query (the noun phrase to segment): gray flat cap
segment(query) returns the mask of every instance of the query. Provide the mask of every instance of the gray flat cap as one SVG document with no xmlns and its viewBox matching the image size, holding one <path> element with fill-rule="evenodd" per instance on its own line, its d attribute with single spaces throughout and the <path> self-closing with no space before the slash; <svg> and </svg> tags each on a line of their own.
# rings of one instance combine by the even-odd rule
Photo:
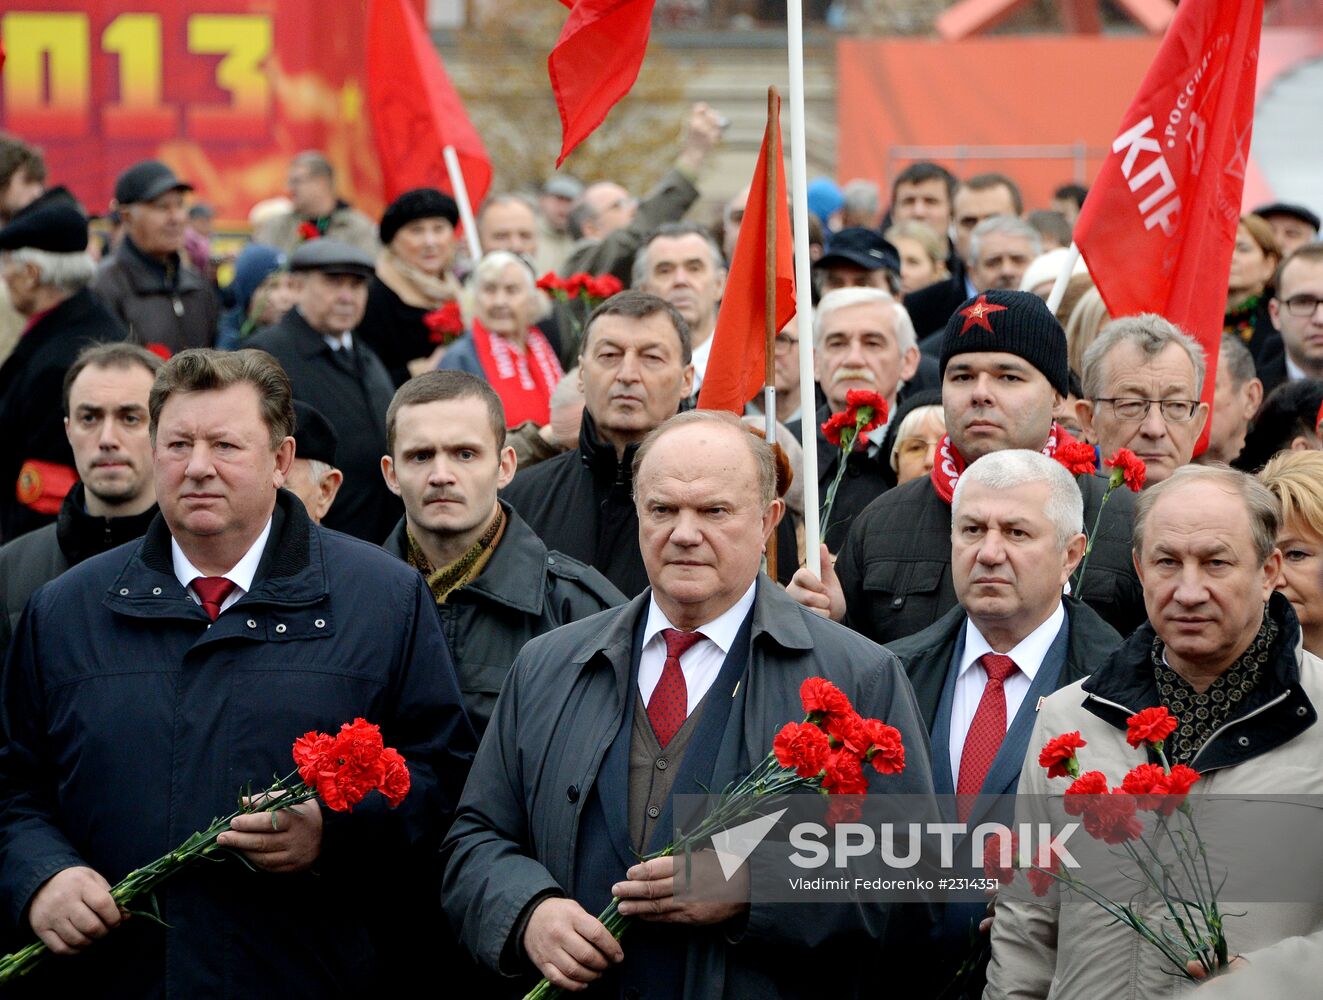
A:
<svg viewBox="0 0 1323 1000">
<path fill-rule="evenodd" d="M 374 262 L 371 256 L 356 247 L 334 239 L 320 238 L 306 241 L 297 248 L 289 258 L 290 271 L 318 271 L 330 274 L 352 274 L 366 278 L 374 275 Z"/>
</svg>

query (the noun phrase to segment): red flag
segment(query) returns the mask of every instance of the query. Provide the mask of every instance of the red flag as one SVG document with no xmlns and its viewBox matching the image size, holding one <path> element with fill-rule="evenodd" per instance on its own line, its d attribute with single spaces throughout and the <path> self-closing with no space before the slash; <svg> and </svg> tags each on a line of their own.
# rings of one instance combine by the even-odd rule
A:
<svg viewBox="0 0 1323 1000">
<path fill-rule="evenodd" d="M 1156 57 L 1127 113 L 1075 225 L 1075 240 L 1112 317 L 1155 311 L 1194 336 L 1204 346 L 1208 369 L 1202 397 L 1211 404 L 1225 308 L 1225 291 L 1240 211 L 1251 133 L 1263 0 L 1185 0 L 1180 4 Z"/>
<path fill-rule="evenodd" d="M 563 143 L 557 162 L 557 168 L 575 147 L 601 124 L 612 107 L 626 95 L 638 77 L 650 35 L 653 0 L 577 0 L 548 59 L 548 72 L 562 123 Z"/>
<path fill-rule="evenodd" d="M 759 156 L 715 328 L 714 339 L 698 401 L 700 409 L 724 409 L 739 414 L 764 385 L 766 358 L 765 322 L 766 312 L 767 204 L 767 163 L 770 143 L 776 165 L 775 330 L 781 330 L 796 313 L 792 233 L 786 198 L 785 174 L 780 160 L 779 98 L 775 101 L 777 119 L 769 122 Z"/>
<path fill-rule="evenodd" d="M 434 187 L 453 193 L 442 154 L 447 144 L 455 148 L 471 204 L 480 205 L 490 186 L 493 168 L 480 136 L 470 121 L 414 6 L 407 0 L 370 0 L 367 45 L 369 107 L 387 200 L 415 187 Z"/>
</svg>

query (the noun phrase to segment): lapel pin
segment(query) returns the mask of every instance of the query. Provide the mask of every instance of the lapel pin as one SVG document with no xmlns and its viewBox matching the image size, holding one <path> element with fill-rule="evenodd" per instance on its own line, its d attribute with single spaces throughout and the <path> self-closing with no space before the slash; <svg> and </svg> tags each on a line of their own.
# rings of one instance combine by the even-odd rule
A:
<svg viewBox="0 0 1323 1000">
<path fill-rule="evenodd" d="M 1039 696 L 1036 704 L 1035 711 L 1036 712 L 1040 711 L 1045 701 L 1045 696 Z"/>
</svg>

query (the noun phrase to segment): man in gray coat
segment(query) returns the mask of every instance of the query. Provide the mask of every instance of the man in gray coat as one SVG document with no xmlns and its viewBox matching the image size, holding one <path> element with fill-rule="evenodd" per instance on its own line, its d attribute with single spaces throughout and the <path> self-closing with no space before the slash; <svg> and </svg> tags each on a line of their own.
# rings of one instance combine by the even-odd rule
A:
<svg viewBox="0 0 1323 1000">
<path fill-rule="evenodd" d="M 507 975 L 545 975 L 557 986 L 575 988 L 601 979 L 604 991 L 629 997 L 820 996 L 822 970 L 832 969 L 834 994 L 856 995 L 876 968 L 889 910 L 881 905 L 771 904 L 749 900 L 747 874 L 730 878 L 747 891 L 729 901 L 699 901 L 674 894 L 675 859 L 634 862 L 672 840 L 672 796 L 727 786 L 763 759 L 783 724 L 803 719 L 799 688 L 808 677 L 823 676 L 840 687 L 860 712 L 896 726 L 910 751 L 903 774 L 874 778 L 875 789 L 932 797 L 925 737 L 914 697 L 893 654 L 799 607 L 759 570 L 764 543 L 781 514 L 771 450 L 725 413 L 694 411 L 672 417 L 644 440 L 633 463 L 640 541 L 651 587 L 628 604 L 540 636 L 523 648 L 502 691 L 445 847 L 444 906 L 462 941 L 484 964 Z M 595 917 L 614 895 L 633 924 L 622 946 Z"/>
</svg>

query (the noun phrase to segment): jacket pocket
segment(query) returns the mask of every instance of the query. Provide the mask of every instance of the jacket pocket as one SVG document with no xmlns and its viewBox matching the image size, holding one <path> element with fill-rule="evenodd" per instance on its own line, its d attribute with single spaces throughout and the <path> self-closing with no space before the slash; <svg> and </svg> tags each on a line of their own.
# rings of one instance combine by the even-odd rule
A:
<svg viewBox="0 0 1323 1000">
<path fill-rule="evenodd" d="M 944 609 L 939 606 L 941 583 L 949 564 L 938 560 L 875 563 L 867 567 L 863 581 L 870 622 L 876 641 L 888 641 L 917 632 L 938 618 Z"/>
</svg>

